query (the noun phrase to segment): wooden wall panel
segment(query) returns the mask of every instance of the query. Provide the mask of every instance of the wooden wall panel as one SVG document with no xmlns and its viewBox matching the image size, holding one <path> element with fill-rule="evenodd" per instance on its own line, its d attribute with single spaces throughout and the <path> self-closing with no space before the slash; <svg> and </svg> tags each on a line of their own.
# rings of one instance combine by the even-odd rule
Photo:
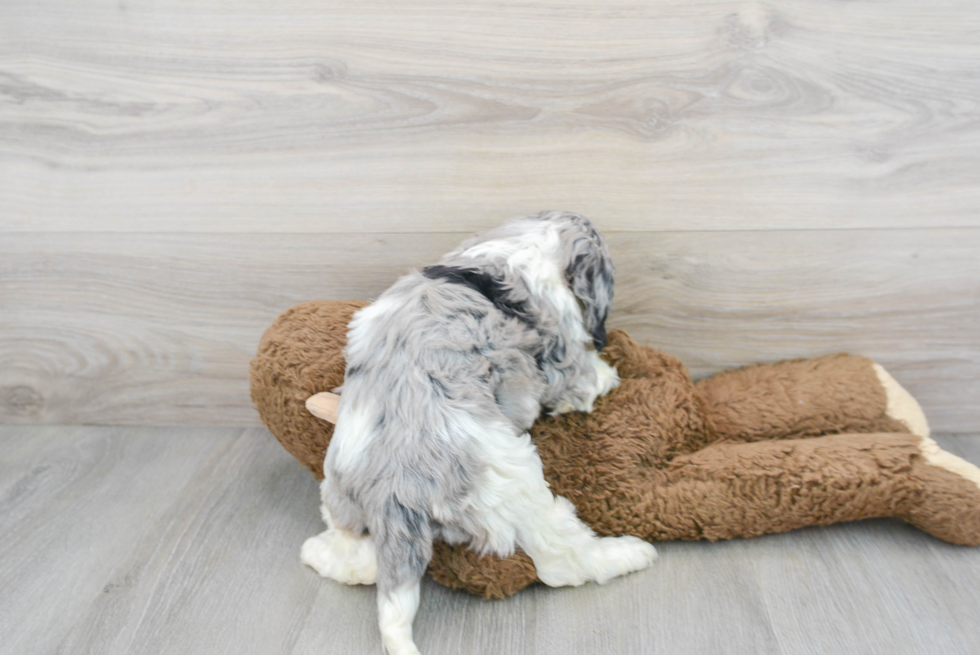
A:
<svg viewBox="0 0 980 655">
<path fill-rule="evenodd" d="M 309 232 L 473 231 L 504 217 L 550 208 L 577 210 L 602 220 L 608 231 L 804 228 L 980 226 L 980 16 L 974 1 L 845 3 L 834 0 L 796 0 L 769 5 L 735 0 L 660 0 L 645 3 L 491 2 L 414 2 L 150 0 L 6 0 L 0 11 L 0 231 Z"/>
<path fill-rule="evenodd" d="M 622 274 L 614 324 L 682 356 L 698 376 L 737 364 L 846 349 L 877 356 L 920 396 L 940 430 L 977 431 L 980 270 L 980 15 L 972 1 L 845 3 L 834 0 L 659 0 L 643 3 L 515 2 L 268 0 L 6 0 L 0 14 L 0 422 L 254 424 L 246 393 L 245 368 L 261 332 L 282 308 L 309 298 L 373 297 L 410 266 L 432 261 L 466 234 L 514 216 L 552 207 L 589 214 L 611 238 Z"/>
<path fill-rule="evenodd" d="M 24 234 L 6 235 L 0 247 L 0 422 L 251 425 L 258 421 L 247 397 L 247 366 L 263 330 L 287 306 L 309 299 L 373 298 L 410 267 L 429 264 L 467 235 L 461 233 L 364 235 L 164 234 Z M 886 230 L 630 233 L 609 235 L 619 275 L 612 327 L 624 328 L 641 341 L 679 355 L 697 377 L 746 363 L 848 351 L 872 356 L 883 364 L 922 401 L 937 431 L 970 432 L 980 423 L 980 337 L 980 228 L 939 230 Z"/>
</svg>

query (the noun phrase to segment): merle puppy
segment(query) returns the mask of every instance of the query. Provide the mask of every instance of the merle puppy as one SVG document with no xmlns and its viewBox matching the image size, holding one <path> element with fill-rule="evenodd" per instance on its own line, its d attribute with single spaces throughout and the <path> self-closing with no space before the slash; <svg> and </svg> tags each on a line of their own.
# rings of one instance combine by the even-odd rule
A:
<svg viewBox="0 0 980 655">
<path fill-rule="evenodd" d="M 301 559 L 323 575 L 347 584 L 377 584 L 380 630 L 389 655 L 418 654 L 412 635 L 412 623 L 419 604 L 420 580 L 431 558 L 433 539 L 468 544 L 477 551 L 507 557 L 519 546 L 532 558 L 540 579 L 551 587 L 601 581 L 649 566 L 657 556 L 653 546 L 634 537 L 600 538 L 578 519 L 570 501 L 549 492 L 539 457 L 527 431 L 541 412 L 591 411 L 596 398 L 618 385 L 618 373 L 597 355 L 605 344 L 605 323 L 613 297 L 614 269 L 605 240 L 585 217 L 565 212 L 550 212 L 515 220 L 465 242 L 434 266 L 406 275 L 351 320 L 345 352 L 347 365 L 334 434 L 326 456 L 321 492 L 323 517 L 328 530 L 304 543 Z"/>
</svg>

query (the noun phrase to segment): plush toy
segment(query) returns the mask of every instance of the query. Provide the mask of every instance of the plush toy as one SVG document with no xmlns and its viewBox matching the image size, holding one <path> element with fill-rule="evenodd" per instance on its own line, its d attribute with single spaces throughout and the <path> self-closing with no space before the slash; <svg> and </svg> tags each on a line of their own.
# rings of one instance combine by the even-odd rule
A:
<svg viewBox="0 0 980 655">
<path fill-rule="evenodd" d="M 876 517 L 898 517 L 939 538 L 957 544 L 980 546 L 980 469 L 937 447 L 918 403 L 882 367 L 863 357 L 841 355 L 733 370 L 693 383 L 684 365 L 674 357 L 638 344 L 622 331 L 611 330 L 603 356 L 620 371 L 621 385 L 596 403 L 594 411 L 541 418 L 531 430 L 552 490 L 574 502 L 582 519 L 601 535 L 633 535 L 651 541 L 735 538 L 785 531 L 804 526 Z M 265 424 L 282 445 L 320 480 L 338 397 L 329 392 L 342 384 L 345 366 L 342 351 L 351 314 L 368 303 L 327 301 L 303 303 L 284 312 L 265 333 L 250 368 L 251 396 Z M 507 597 L 537 580 L 531 559 L 521 552 L 508 559 L 480 557 L 465 547 L 438 544 L 429 571 L 438 582 L 489 598 Z"/>
</svg>

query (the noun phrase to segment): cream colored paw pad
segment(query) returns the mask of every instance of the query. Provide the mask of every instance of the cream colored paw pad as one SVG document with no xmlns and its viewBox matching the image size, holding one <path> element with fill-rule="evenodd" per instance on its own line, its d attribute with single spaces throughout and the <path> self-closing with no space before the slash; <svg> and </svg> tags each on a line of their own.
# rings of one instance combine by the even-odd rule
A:
<svg viewBox="0 0 980 655">
<path fill-rule="evenodd" d="M 941 448 L 935 441 L 928 437 L 924 437 L 919 444 L 919 448 L 928 463 L 956 474 L 974 483 L 980 490 L 980 468 L 965 460 Z"/>
<path fill-rule="evenodd" d="M 930 437 L 930 429 L 925 415 L 916 399 L 903 387 L 880 365 L 875 362 L 874 369 L 876 374 L 885 391 L 887 400 L 886 414 L 890 417 L 904 423 L 913 434 L 925 438 Z"/>
</svg>

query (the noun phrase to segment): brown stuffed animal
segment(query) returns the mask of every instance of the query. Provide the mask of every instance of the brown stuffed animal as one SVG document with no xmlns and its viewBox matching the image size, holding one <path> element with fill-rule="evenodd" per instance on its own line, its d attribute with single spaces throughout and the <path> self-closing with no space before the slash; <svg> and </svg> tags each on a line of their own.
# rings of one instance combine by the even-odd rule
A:
<svg viewBox="0 0 980 655">
<path fill-rule="evenodd" d="M 603 356 L 618 369 L 622 383 L 597 403 L 592 414 L 574 413 L 540 419 L 531 430 L 553 491 L 573 501 L 582 519 L 601 535 L 633 535 L 651 541 L 678 539 L 725 539 L 785 531 L 804 526 L 876 517 L 899 517 L 941 539 L 963 545 L 980 545 L 980 469 L 940 448 L 931 438 L 919 404 L 882 368 L 867 358 L 843 355 L 734 369 L 694 384 L 680 360 L 633 341 L 624 331 L 612 330 Z M 313 415 L 307 407 L 328 419 L 335 415 L 337 396 L 325 392 L 342 385 L 345 366 L 342 351 L 351 314 L 368 303 L 327 301 L 303 303 L 284 312 L 264 334 L 250 371 L 251 395 L 265 424 L 282 445 L 320 480 L 325 453 L 333 431 L 332 424 Z M 489 598 L 507 597 L 537 580 L 531 559 L 520 551 L 510 558 L 480 557 L 463 546 L 438 544 L 429 571 L 438 582 Z"/>
</svg>

